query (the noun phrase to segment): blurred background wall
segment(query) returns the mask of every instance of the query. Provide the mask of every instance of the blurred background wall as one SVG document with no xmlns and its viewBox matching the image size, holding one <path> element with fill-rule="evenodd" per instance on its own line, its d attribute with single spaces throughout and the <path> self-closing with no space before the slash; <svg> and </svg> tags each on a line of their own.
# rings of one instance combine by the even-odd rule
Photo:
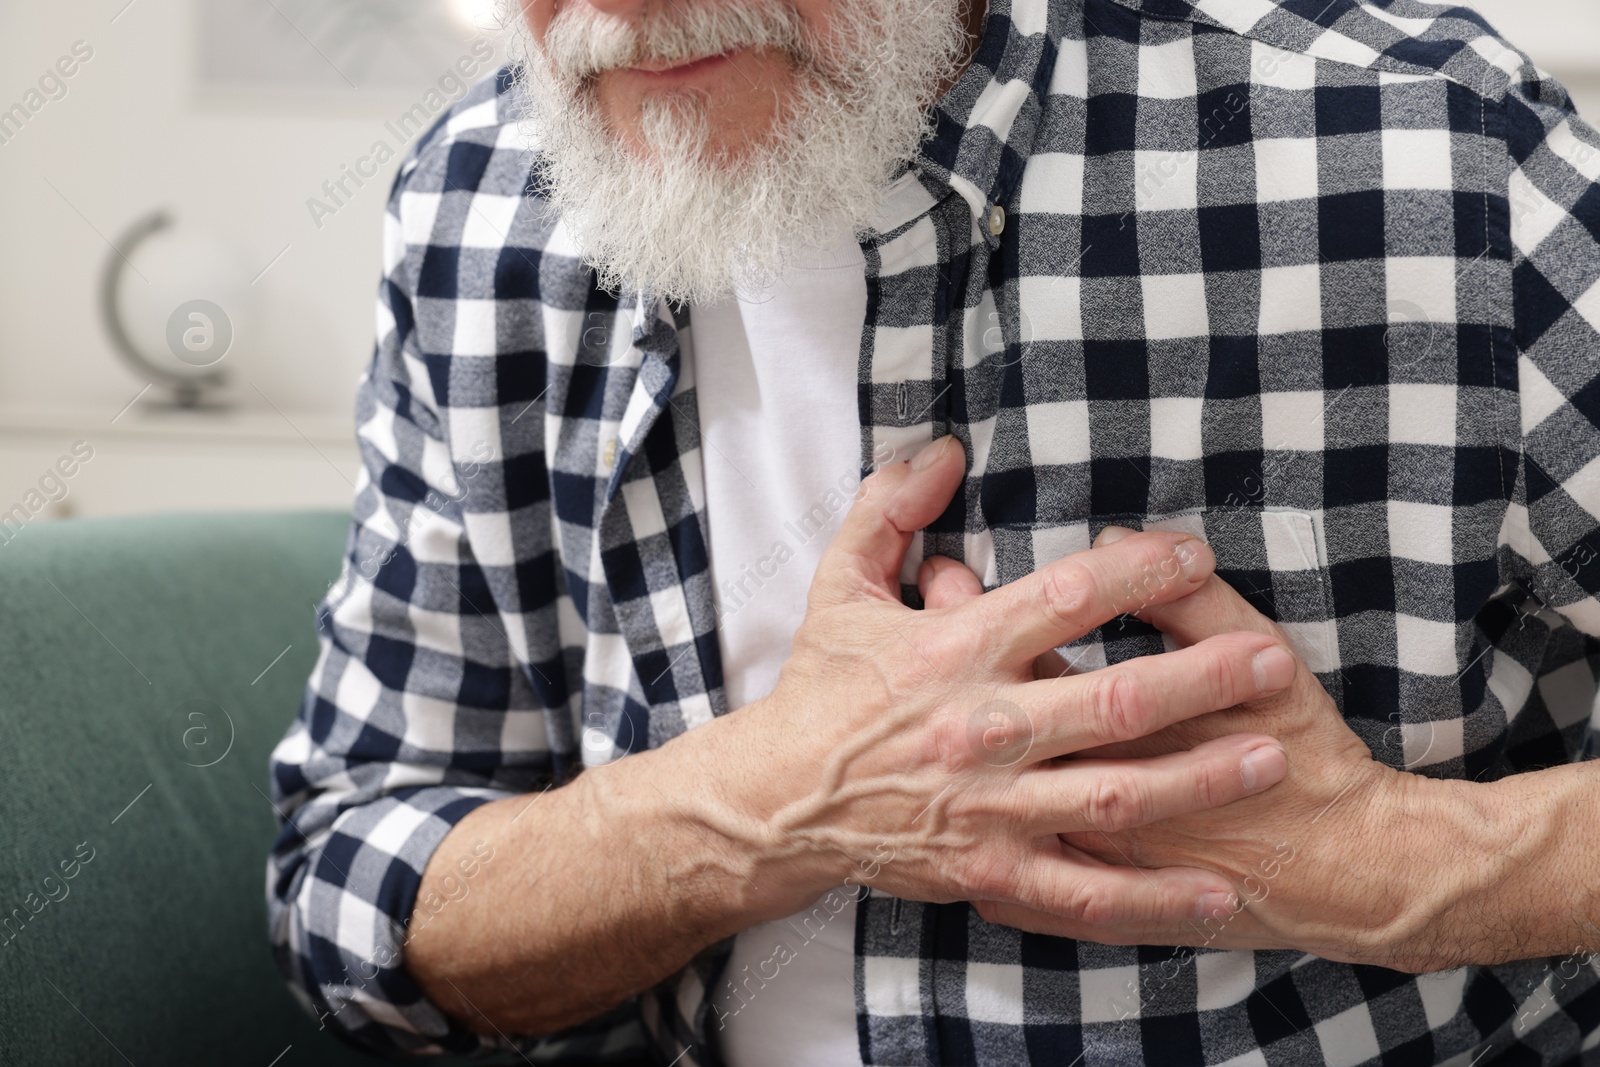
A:
<svg viewBox="0 0 1600 1067">
<path fill-rule="evenodd" d="M 418 126 L 498 65 L 484 0 L 75 0 L 0 4 L 0 514 L 19 502 L 75 443 L 93 456 L 65 480 L 66 496 L 39 512 L 44 517 L 215 508 L 348 507 L 356 465 L 351 414 L 356 378 L 370 356 L 387 187 Z M 138 347 L 175 370 L 224 370 L 228 381 L 208 394 L 231 411 L 171 411 L 172 388 L 119 360 L 96 311 L 105 264 L 120 258 L 112 245 L 129 250 L 120 291 Z M 165 348 L 166 310 L 193 297 L 209 297 L 227 310 L 234 343 L 213 368 L 184 367 Z M 161 211 L 172 225 L 135 248 L 129 227 Z M 24 123 L 9 109 L 17 103 L 37 109 Z"/>
<path fill-rule="evenodd" d="M 0 5 L 0 514 L 23 502 L 38 518 L 188 509 L 348 507 L 356 466 L 350 415 L 355 382 L 370 353 L 386 189 L 416 123 L 499 63 L 486 58 L 492 0 L 11 0 Z M 1476 0 L 1476 6 L 1513 41 L 1569 86 L 1587 117 L 1600 116 L 1600 3 L 1595 0 Z M 163 211 L 171 224 L 128 252 L 119 293 L 135 346 L 187 374 L 224 369 L 229 380 L 208 394 L 230 410 L 177 412 L 166 406 L 177 390 L 119 360 L 96 312 L 105 265 L 130 245 L 130 227 Z M 178 316 L 176 338 L 195 339 L 195 354 L 180 365 L 164 350 L 171 307 L 204 297 L 227 318 Z M 234 334 L 224 360 L 204 366 L 228 329 Z"/>
</svg>

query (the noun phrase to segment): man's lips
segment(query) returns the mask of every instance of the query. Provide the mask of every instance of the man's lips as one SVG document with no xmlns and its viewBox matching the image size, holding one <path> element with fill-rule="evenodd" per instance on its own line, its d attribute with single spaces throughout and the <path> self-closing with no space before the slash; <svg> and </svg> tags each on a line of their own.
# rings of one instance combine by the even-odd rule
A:
<svg viewBox="0 0 1600 1067">
<path fill-rule="evenodd" d="M 677 65 L 661 61 L 654 61 L 627 68 L 627 72 L 640 75 L 651 81 L 666 80 L 673 80 L 711 71 L 730 61 L 735 49 L 726 52 Z"/>
</svg>

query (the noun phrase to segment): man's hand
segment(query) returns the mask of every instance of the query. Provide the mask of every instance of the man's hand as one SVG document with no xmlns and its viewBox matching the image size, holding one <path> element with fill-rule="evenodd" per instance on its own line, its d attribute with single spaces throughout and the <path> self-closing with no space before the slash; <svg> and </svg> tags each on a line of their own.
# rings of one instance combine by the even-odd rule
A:
<svg viewBox="0 0 1600 1067">
<path fill-rule="evenodd" d="M 1068 843 L 1067 836 L 1097 828 L 1124 829 L 1220 807 L 1271 787 L 1285 770 L 1276 742 L 1262 731 L 1216 731 L 1206 742 L 1147 759 L 1084 755 L 1277 691 L 1289 682 L 1295 665 L 1280 636 L 1249 631 L 1213 635 L 1186 648 L 1080 677 L 1034 679 L 1031 667 L 1037 656 L 1139 606 L 1138 588 L 1154 586 L 1154 603 L 1176 601 L 1209 579 L 1215 559 L 1199 540 L 1168 533 L 1137 534 L 1101 551 L 1075 554 L 971 603 L 916 612 L 900 604 L 898 575 L 913 534 L 942 513 L 965 475 L 962 449 L 950 438 L 870 477 L 815 575 L 807 613 L 773 694 L 728 718 L 739 723 L 738 749 L 719 760 L 717 795 L 681 800 L 753 855 L 792 857 L 788 878 L 796 892 L 776 905 L 784 915 L 851 877 L 904 898 L 938 902 L 980 898 L 1067 916 L 1087 931 L 1191 922 L 1225 904 L 1230 882 L 1187 861 L 1141 872 L 1101 860 Z"/>
<path fill-rule="evenodd" d="M 974 902 L 986 920 L 1041 933 L 1125 944 L 1201 945 L 1221 949 L 1296 949 L 1329 959 L 1422 972 L 1600 947 L 1593 924 L 1554 888 L 1563 858 L 1549 854 L 1555 842 L 1541 829 L 1559 817 L 1556 777 L 1546 777 L 1550 792 L 1539 790 L 1533 780 L 1554 772 L 1518 776 L 1493 785 L 1433 779 L 1394 770 L 1374 760 L 1308 669 L 1298 662 L 1292 684 L 1280 693 L 1084 754 L 1097 758 L 1159 757 L 1238 731 L 1269 732 L 1283 743 L 1291 765 L 1286 779 L 1269 792 L 1219 809 L 1195 811 L 1145 825 L 1065 834 L 1065 842 L 1107 862 L 1140 867 L 1196 866 L 1226 876 L 1237 894 L 1234 903 L 1201 923 L 1128 923 L 1110 931 L 1065 916 L 1001 901 Z M 1278 628 L 1214 576 L 1184 599 L 1147 606 L 1137 615 L 1188 646 L 1219 633 L 1249 629 L 1286 640 Z M 947 559 L 926 565 L 922 583 L 929 602 L 947 606 L 971 602 L 981 591 L 971 572 Z M 1097 550 L 1121 542 L 1130 532 L 1112 528 L 1097 543 Z M 1518 927 L 1517 915 L 1537 910 L 1544 901 L 1544 921 Z M 1523 805 L 1517 816 L 1508 816 L 1507 800 Z M 1542 924 L 1547 944 L 1528 936 Z"/>
<path fill-rule="evenodd" d="M 1252 632 L 1214 635 L 1187 648 L 1082 677 L 1034 680 L 1035 656 L 1139 606 L 1137 589 L 1157 575 L 1152 603 L 1169 603 L 1205 583 L 1215 566 L 1209 548 L 1176 534 L 1144 534 L 1066 559 L 975 602 L 916 612 L 900 602 L 898 574 L 912 537 L 945 509 L 965 476 L 962 449 L 948 438 L 868 479 L 815 577 L 805 618 L 773 694 L 649 750 L 586 772 L 562 788 L 495 801 L 468 814 L 448 833 L 424 871 L 418 900 L 452 899 L 407 938 L 405 968 L 438 1006 L 484 1033 L 544 1034 L 584 1020 L 674 973 L 703 948 L 767 919 L 790 915 L 846 883 L 870 884 L 909 899 L 944 902 L 984 897 L 1067 917 L 1104 940 L 1135 924 L 1181 924 L 1218 907 L 1231 887 L 1227 878 L 1189 863 L 1139 873 L 1064 843 L 1062 836 L 1095 828 L 1129 828 L 1228 804 L 1271 787 L 1284 773 L 1283 755 L 1270 735 L 1221 731 L 1207 742 L 1153 758 L 1085 757 L 1095 747 L 1130 741 L 1281 689 L 1291 681 L 1293 659 L 1278 637 Z M 479 842 L 495 850 L 465 897 L 449 892 Z"/>
<path fill-rule="evenodd" d="M 1282 692 L 1203 719 L 1175 724 L 1150 736 L 1093 750 L 1097 758 L 1147 758 L 1204 744 L 1219 733 L 1267 730 L 1283 744 L 1292 768 L 1288 778 L 1271 792 L 1217 811 L 1195 812 L 1135 828 L 1101 827 L 1066 835 L 1068 843 L 1108 862 L 1136 866 L 1200 866 L 1226 876 L 1237 896 L 1232 907 L 1221 908 L 1204 922 L 1128 924 L 1114 933 L 1114 943 L 1206 945 L 1213 948 L 1298 949 L 1343 962 L 1370 962 L 1409 923 L 1422 927 L 1407 910 L 1422 902 L 1390 891 L 1398 886 L 1393 868 L 1380 860 L 1385 847 L 1415 828 L 1396 818 L 1405 805 L 1405 776 L 1379 763 L 1346 724 L 1313 675 L 1297 662 L 1293 684 Z M 1285 640 L 1279 629 L 1214 576 L 1180 602 L 1142 606 L 1137 615 L 1187 646 L 1218 630 L 1253 630 Z M 1043 933 L 1108 941 L 1069 919 L 1019 910 L 1004 903 L 984 901 L 975 904 L 985 919 Z M 1099 551 L 1124 542 L 1126 531 L 1111 531 L 1096 544 Z M 935 601 L 949 599 L 936 588 Z"/>
</svg>

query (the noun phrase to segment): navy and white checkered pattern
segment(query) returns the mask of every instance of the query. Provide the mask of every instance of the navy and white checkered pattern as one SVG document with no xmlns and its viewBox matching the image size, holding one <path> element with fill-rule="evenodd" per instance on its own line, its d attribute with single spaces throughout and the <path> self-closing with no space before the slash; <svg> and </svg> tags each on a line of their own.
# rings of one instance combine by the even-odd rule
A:
<svg viewBox="0 0 1600 1067">
<path fill-rule="evenodd" d="M 1489 780 L 1584 756 L 1600 654 L 1600 136 L 1576 117 L 1564 92 L 1469 11 L 1400 0 L 993 0 L 974 65 L 937 105 L 937 133 L 891 187 L 864 248 L 869 296 L 858 375 L 863 462 L 955 432 L 972 458 L 964 495 L 914 544 L 904 577 L 929 553 L 956 556 L 994 587 L 1078 548 L 1109 523 L 1191 529 L 1210 540 L 1226 578 L 1284 626 L 1357 732 L 1386 763 L 1435 776 Z M 273 944 L 290 983 L 337 1031 L 377 1048 L 419 1051 L 489 1047 L 425 1000 L 402 966 L 421 870 L 448 829 L 479 804 L 567 781 L 582 768 L 654 746 L 726 712 L 708 561 L 689 312 L 646 295 L 597 292 L 560 219 L 528 189 L 538 157 L 519 140 L 505 74 L 466 98 L 405 163 L 389 206 L 377 352 L 359 393 L 358 432 L 365 461 L 345 571 L 323 608 L 322 650 L 301 715 L 273 756 L 274 794 L 288 817 L 268 872 Z M 855 998 L 866 1064 L 1564 1064 L 1600 1032 L 1600 971 L 1543 960 L 1418 977 L 1286 952 L 1175 952 L 1042 937 L 984 923 L 969 906 L 901 902 L 873 892 L 859 907 Z M 703 1065 L 708 995 L 721 985 L 726 942 L 641 1001 L 642 1016 L 668 1060 Z M 1155 633 L 1125 621 L 1068 650 L 1082 668 L 1160 648 Z"/>
</svg>

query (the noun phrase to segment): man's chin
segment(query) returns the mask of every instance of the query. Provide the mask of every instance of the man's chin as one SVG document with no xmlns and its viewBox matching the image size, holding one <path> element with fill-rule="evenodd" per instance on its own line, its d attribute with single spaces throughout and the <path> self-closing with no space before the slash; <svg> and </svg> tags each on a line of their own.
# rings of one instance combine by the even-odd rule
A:
<svg viewBox="0 0 1600 1067">
<path fill-rule="evenodd" d="M 642 99 L 625 95 L 601 93 L 597 99 L 607 132 L 615 144 L 642 162 L 661 164 L 667 152 L 682 152 L 691 142 L 697 151 L 699 166 L 721 169 L 739 167 L 789 134 L 791 125 L 771 107 L 752 108 L 747 100 L 731 104 L 724 94 L 694 89 L 657 90 Z M 678 128 L 665 136 L 652 136 L 647 129 L 646 111 L 662 114 L 670 109 L 679 113 Z M 695 136 L 685 139 L 681 125 L 690 120 L 696 128 Z M 774 99 L 770 94 L 763 94 L 763 99 Z"/>
<path fill-rule="evenodd" d="M 751 165 L 767 138 L 754 139 L 741 129 L 712 129 L 693 157 L 696 167 L 709 174 L 730 177 Z M 612 125 L 613 141 L 617 152 L 639 167 L 660 171 L 669 159 L 682 160 L 673 150 L 664 149 L 646 139 L 636 127 L 618 128 Z"/>
</svg>

